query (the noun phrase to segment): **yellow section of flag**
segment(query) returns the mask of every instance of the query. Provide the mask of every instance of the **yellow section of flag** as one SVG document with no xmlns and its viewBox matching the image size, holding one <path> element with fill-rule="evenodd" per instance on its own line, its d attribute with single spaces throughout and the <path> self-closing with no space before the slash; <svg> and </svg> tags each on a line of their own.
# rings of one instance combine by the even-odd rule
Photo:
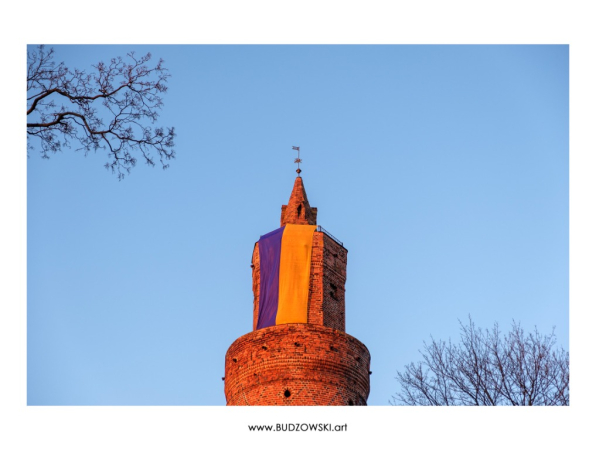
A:
<svg viewBox="0 0 596 450">
<path fill-rule="evenodd" d="M 279 275 L 279 295 L 276 324 L 293 323 L 307 323 L 308 309 L 308 301 L 313 235 L 317 225 L 302 225 L 286 224 L 282 238 Z"/>
</svg>

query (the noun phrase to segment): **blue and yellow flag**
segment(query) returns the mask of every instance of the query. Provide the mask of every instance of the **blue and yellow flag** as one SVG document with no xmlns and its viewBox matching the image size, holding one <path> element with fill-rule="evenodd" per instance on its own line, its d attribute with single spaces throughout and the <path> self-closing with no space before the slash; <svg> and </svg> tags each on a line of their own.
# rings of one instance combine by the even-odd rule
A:
<svg viewBox="0 0 596 450">
<path fill-rule="evenodd" d="M 308 299 L 313 235 L 317 225 L 302 225 L 286 224 L 285 226 L 262 236 L 259 241 L 260 275 L 259 314 L 256 329 L 287 323 L 307 323 Z"/>
</svg>

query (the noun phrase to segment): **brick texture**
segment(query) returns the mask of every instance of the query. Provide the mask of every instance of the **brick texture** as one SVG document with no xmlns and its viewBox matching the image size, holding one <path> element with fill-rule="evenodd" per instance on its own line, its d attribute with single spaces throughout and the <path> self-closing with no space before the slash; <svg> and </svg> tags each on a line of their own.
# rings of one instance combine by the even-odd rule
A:
<svg viewBox="0 0 596 450">
<path fill-rule="evenodd" d="M 259 307 L 260 279 L 260 263 L 258 241 L 254 246 L 252 262 L 253 312 L 253 331 L 237 339 L 228 349 L 225 359 L 225 392 L 227 405 L 365 405 L 369 393 L 370 355 L 365 345 L 345 332 L 345 290 L 347 259 L 347 249 L 323 232 L 315 231 L 313 238 L 309 290 L 307 324 L 284 324 L 256 330 Z M 288 204 L 282 206 L 281 227 L 287 223 L 316 225 L 317 209 L 310 207 L 301 177 L 297 177 Z"/>
<path fill-rule="evenodd" d="M 323 326 L 310 324 L 285 324 L 266 328 L 246 334 L 235 341 L 227 351 L 225 361 L 225 394 L 228 405 L 365 405 L 369 392 L 369 377 L 370 355 L 364 344 L 346 333 Z"/>
<path fill-rule="evenodd" d="M 299 175 L 295 181 L 293 189 L 289 200 L 288 205 L 282 205 L 281 212 L 280 226 L 284 226 L 286 223 L 308 225 L 316 225 L 317 213 L 317 208 L 310 207 L 302 179 Z"/>
</svg>

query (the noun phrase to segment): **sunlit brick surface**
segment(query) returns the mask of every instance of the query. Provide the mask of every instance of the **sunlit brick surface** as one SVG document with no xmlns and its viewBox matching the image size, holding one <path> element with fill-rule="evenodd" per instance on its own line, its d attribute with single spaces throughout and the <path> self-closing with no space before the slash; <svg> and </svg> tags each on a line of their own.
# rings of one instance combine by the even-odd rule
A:
<svg viewBox="0 0 596 450">
<path fill-rule="evenodd" d="M 366 347 L 359 341 L 346 333 L 319 325 L 305 324 L 285 324 L 266 328 L 246 334 L 235 341 L 227 351 L 225 361 L 225 394 L 228 405 L 365 405 L 369 392 L 369 376 L 370 356 Z"/>
<path fill-rule="evenodd" d="M 316 225 L 317 213 L 317 207 L 310 207 L 301 176 L 297 177 L 295 181 L 294 185 L 288 204 L 282 206 L 280 222 L 280 227 L 285 225 L 287 223 L 305 225 Z"/>
</svg>

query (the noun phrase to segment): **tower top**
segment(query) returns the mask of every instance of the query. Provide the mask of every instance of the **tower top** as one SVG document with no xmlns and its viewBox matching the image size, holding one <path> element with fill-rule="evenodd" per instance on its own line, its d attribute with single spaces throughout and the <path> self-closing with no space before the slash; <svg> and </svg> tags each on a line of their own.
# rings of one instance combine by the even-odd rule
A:
<svg viewBox="0 0 596 450">
<path fill-rule="evenodd" d="M 287 224 L 312 225 L 316 225 L 317 213 L 317 207 L 311 207 L 308 201 L 302 178 L 299 174 L 295 180 L 292 192 L 288 204 L 282 206 L 281 217 L 280 223 L 282 227 Z"/>
</svg>

